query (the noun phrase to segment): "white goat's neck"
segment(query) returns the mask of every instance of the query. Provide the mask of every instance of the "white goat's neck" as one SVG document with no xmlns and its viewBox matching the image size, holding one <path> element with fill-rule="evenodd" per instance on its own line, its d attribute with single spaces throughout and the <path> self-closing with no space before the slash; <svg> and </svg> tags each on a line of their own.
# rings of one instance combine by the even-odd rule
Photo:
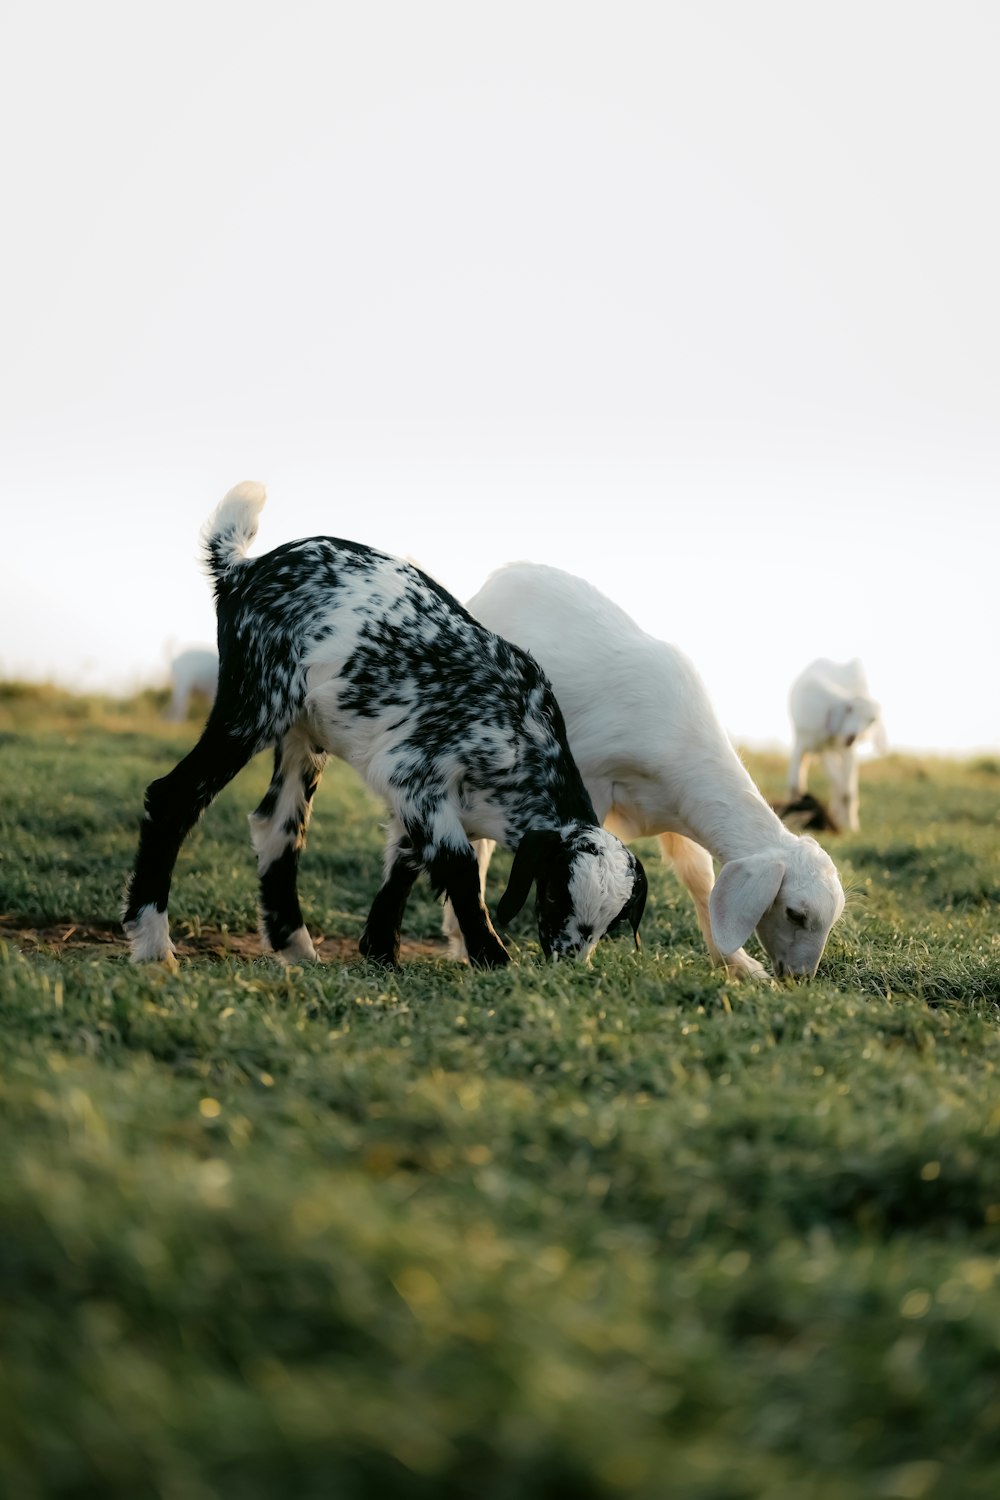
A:
<svg viewBox="0 0 1000 1500">
<path fill-rule="evenodd" d="M 727 744 L 725 751 L 704 760 L 697 776 L 689 780 L 680 801 L 680 810 L 687 834 L 704 847 L 721 863 L 751 855 L 794 838 L 766 802 L 735 752 Z"/>
</svg>

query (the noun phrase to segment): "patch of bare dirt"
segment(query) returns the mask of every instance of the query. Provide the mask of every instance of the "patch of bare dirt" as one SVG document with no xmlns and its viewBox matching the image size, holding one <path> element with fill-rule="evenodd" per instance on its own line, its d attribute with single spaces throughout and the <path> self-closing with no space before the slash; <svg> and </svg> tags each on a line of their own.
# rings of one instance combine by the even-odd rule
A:
<svg viewBox="0 0 1000 1500">
<path fill-rule="evenodd" d="M 0 940 L 12 941 L 28 951 L 35 950 L 49 952 L 88 951 L 112 956 L 127 952 L 127 945 L 120 925 L 115 923 L 60 923 L 39 927 L 25 927 L 9 917 L 0 915 Z M 182 924 L 171 933 L 178 957 L 225 956 L 253 959 L 261 957 L 264 952 L 259 933 L 240 933 L 202 928 L 197 933 L 185 932 Z M 313 943 L 321 961 L 345 963 L 359 961 L 357 939 L 353 937 L 331 937 L 312 933 Z M 412 941 L 404 938 L 401 943 L 400 959 L 446 956 L 446 942 Z"/>
</svg>

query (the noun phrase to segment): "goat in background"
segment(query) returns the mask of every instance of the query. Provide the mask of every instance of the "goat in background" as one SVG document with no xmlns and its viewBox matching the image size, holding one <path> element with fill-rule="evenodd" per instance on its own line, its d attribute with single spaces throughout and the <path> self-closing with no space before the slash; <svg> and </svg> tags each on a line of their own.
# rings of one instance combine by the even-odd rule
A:
<svg viewBox="0 0 1000 1500">
<path fill-rule="evenodd" d="M 164 716 L 175 721 L 183 721 L 187 716 L 192 695 L 198 693 L 205 697 L 210 708 L 215 698 L 218 678 L 218 655 L 212 648 L 189 648 L 172 657 L 169 668 L 171 699 Z"/>
<path fill-rule="evenodd" d="M 854 831 L 859 829 L 859 772 L 856 746 L 867 738 L 881 754 L 887 747 L 880 706 L 870 695 L 862 663 L 856 658 L 842 664 L 821 657 L 810 664 L 796 679 L 789 692 L 789 708 L 794 737 L 788 776 L 789 794 L 799 796 L 807 792 L 809 758 L 820 754 L 829 781 L 831 810 L 838 826 Z"/>
</svg>

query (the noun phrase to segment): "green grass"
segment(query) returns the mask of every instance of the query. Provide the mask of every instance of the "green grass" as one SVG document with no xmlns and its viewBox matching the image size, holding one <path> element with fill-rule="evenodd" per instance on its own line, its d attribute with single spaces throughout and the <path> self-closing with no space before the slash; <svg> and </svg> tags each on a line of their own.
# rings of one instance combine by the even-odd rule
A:
<svg viewBox="0 0 1000 1500">
<path fill-rule="evenodd" d="M 838 1500 L 991 1497 L 1000 1485 L 1000 950 L 1000 765 L 887 758 L 862 769 L 862 832 L 826 840 L 853 894 L 812 986 L 738 987 L 708 965 L 688 899 L 645 845 L 651 889 L 640 956 L 625 941 L 601 944 L 591 970 L 542 963 L 526 912 L 511 934 L 519 966 L 488 975 L 422 956 L 394 975 L 355 961 L 284 971 L 271 959 L 195 958 L 178 969 L 130 967 L 121 948 L 78 949 L 25 937 L 0 942 L 0 1495 L 47 1497 L 415 1497 Z M 163 727 L 151 701 L 120 705 L 12 690 L 0 694 L 0 910 L 9 929 L 113 922 L 132 856 L 143 787 L 193 742 L 196 726 Z M 322 785 L 300 884 L 311 929 L 356 938 L 380 875 L 380 810 L 348 770 L 332 766 Z M 171 908 L 174 933 L 254 927 L 254 875 L 245 819 L 268 778 L 263 760 L 229 787 L 181 852 Z M 418 883 L 403 936 L 435 938 L 441 914 Z M 764 791 L 780 793 L 782 765 L 770 757 L 750 760 Z"/>
</svg>

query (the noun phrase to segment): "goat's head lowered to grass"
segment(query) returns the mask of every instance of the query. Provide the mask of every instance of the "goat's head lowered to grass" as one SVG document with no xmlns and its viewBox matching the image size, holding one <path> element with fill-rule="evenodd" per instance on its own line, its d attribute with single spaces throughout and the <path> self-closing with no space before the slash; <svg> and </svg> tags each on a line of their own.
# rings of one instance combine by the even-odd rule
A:
<svg viewBox="0 0 1000 1500">
<path fill-rule="evenodd" d="M 811 978 L 815 973 L 832 927 L 843 911 L 846 898 L 833 861 L 811 837 L 803 835 L 768 851 L 729 861 L 723 866 L 708 898 L 713 937 L 723 956 L 740 949 L 754 931 L 771 958 L 779 977 Z"/>
<path fill-rule="evenodd" d="M 780 975 L 813 976 L 829 933 L 843 909 L 844 895 L 832 860 L 814 840 L 791 833 L 769 807 L 736 752 L 693 663 L 677 647 L 646 634 L 625 611 L 585 580 L 548 565 L 519 562 L 495 570 L 468 604 L 469 611 L 500 636 L 527 649 L 552 682 L 564 720 L 570 748 L 602 825 L 627 840 L 659 837 L 663 853 L 694 900 L 700 928 L 713 961 L 723 964 L 733 977 L 766 979 L 766 967 L 742 948 L 755 931 Z M 457 949 L 456 927 L 446 911 L 445 930 Z M 491 850 L 480 842 L 480 869 L 484 874 Z"/>
<path fill-rule="evenodd" d="M 578 956 L 588 960 L 602 935 L 626 920 L 631 927 L 636 947 L 640 947 L 638 929 L 647 897 L 647 878 L 639 860 L 616 838 L 601 827 L 578 825 L 557 832 L 539 831 L 526 834 L 515 855 L 507 888 L 497 908 L 497 920 L 504 925 L 522 908 L 534 880 L 540 942 L 546 957 Z"/>
</svg>

